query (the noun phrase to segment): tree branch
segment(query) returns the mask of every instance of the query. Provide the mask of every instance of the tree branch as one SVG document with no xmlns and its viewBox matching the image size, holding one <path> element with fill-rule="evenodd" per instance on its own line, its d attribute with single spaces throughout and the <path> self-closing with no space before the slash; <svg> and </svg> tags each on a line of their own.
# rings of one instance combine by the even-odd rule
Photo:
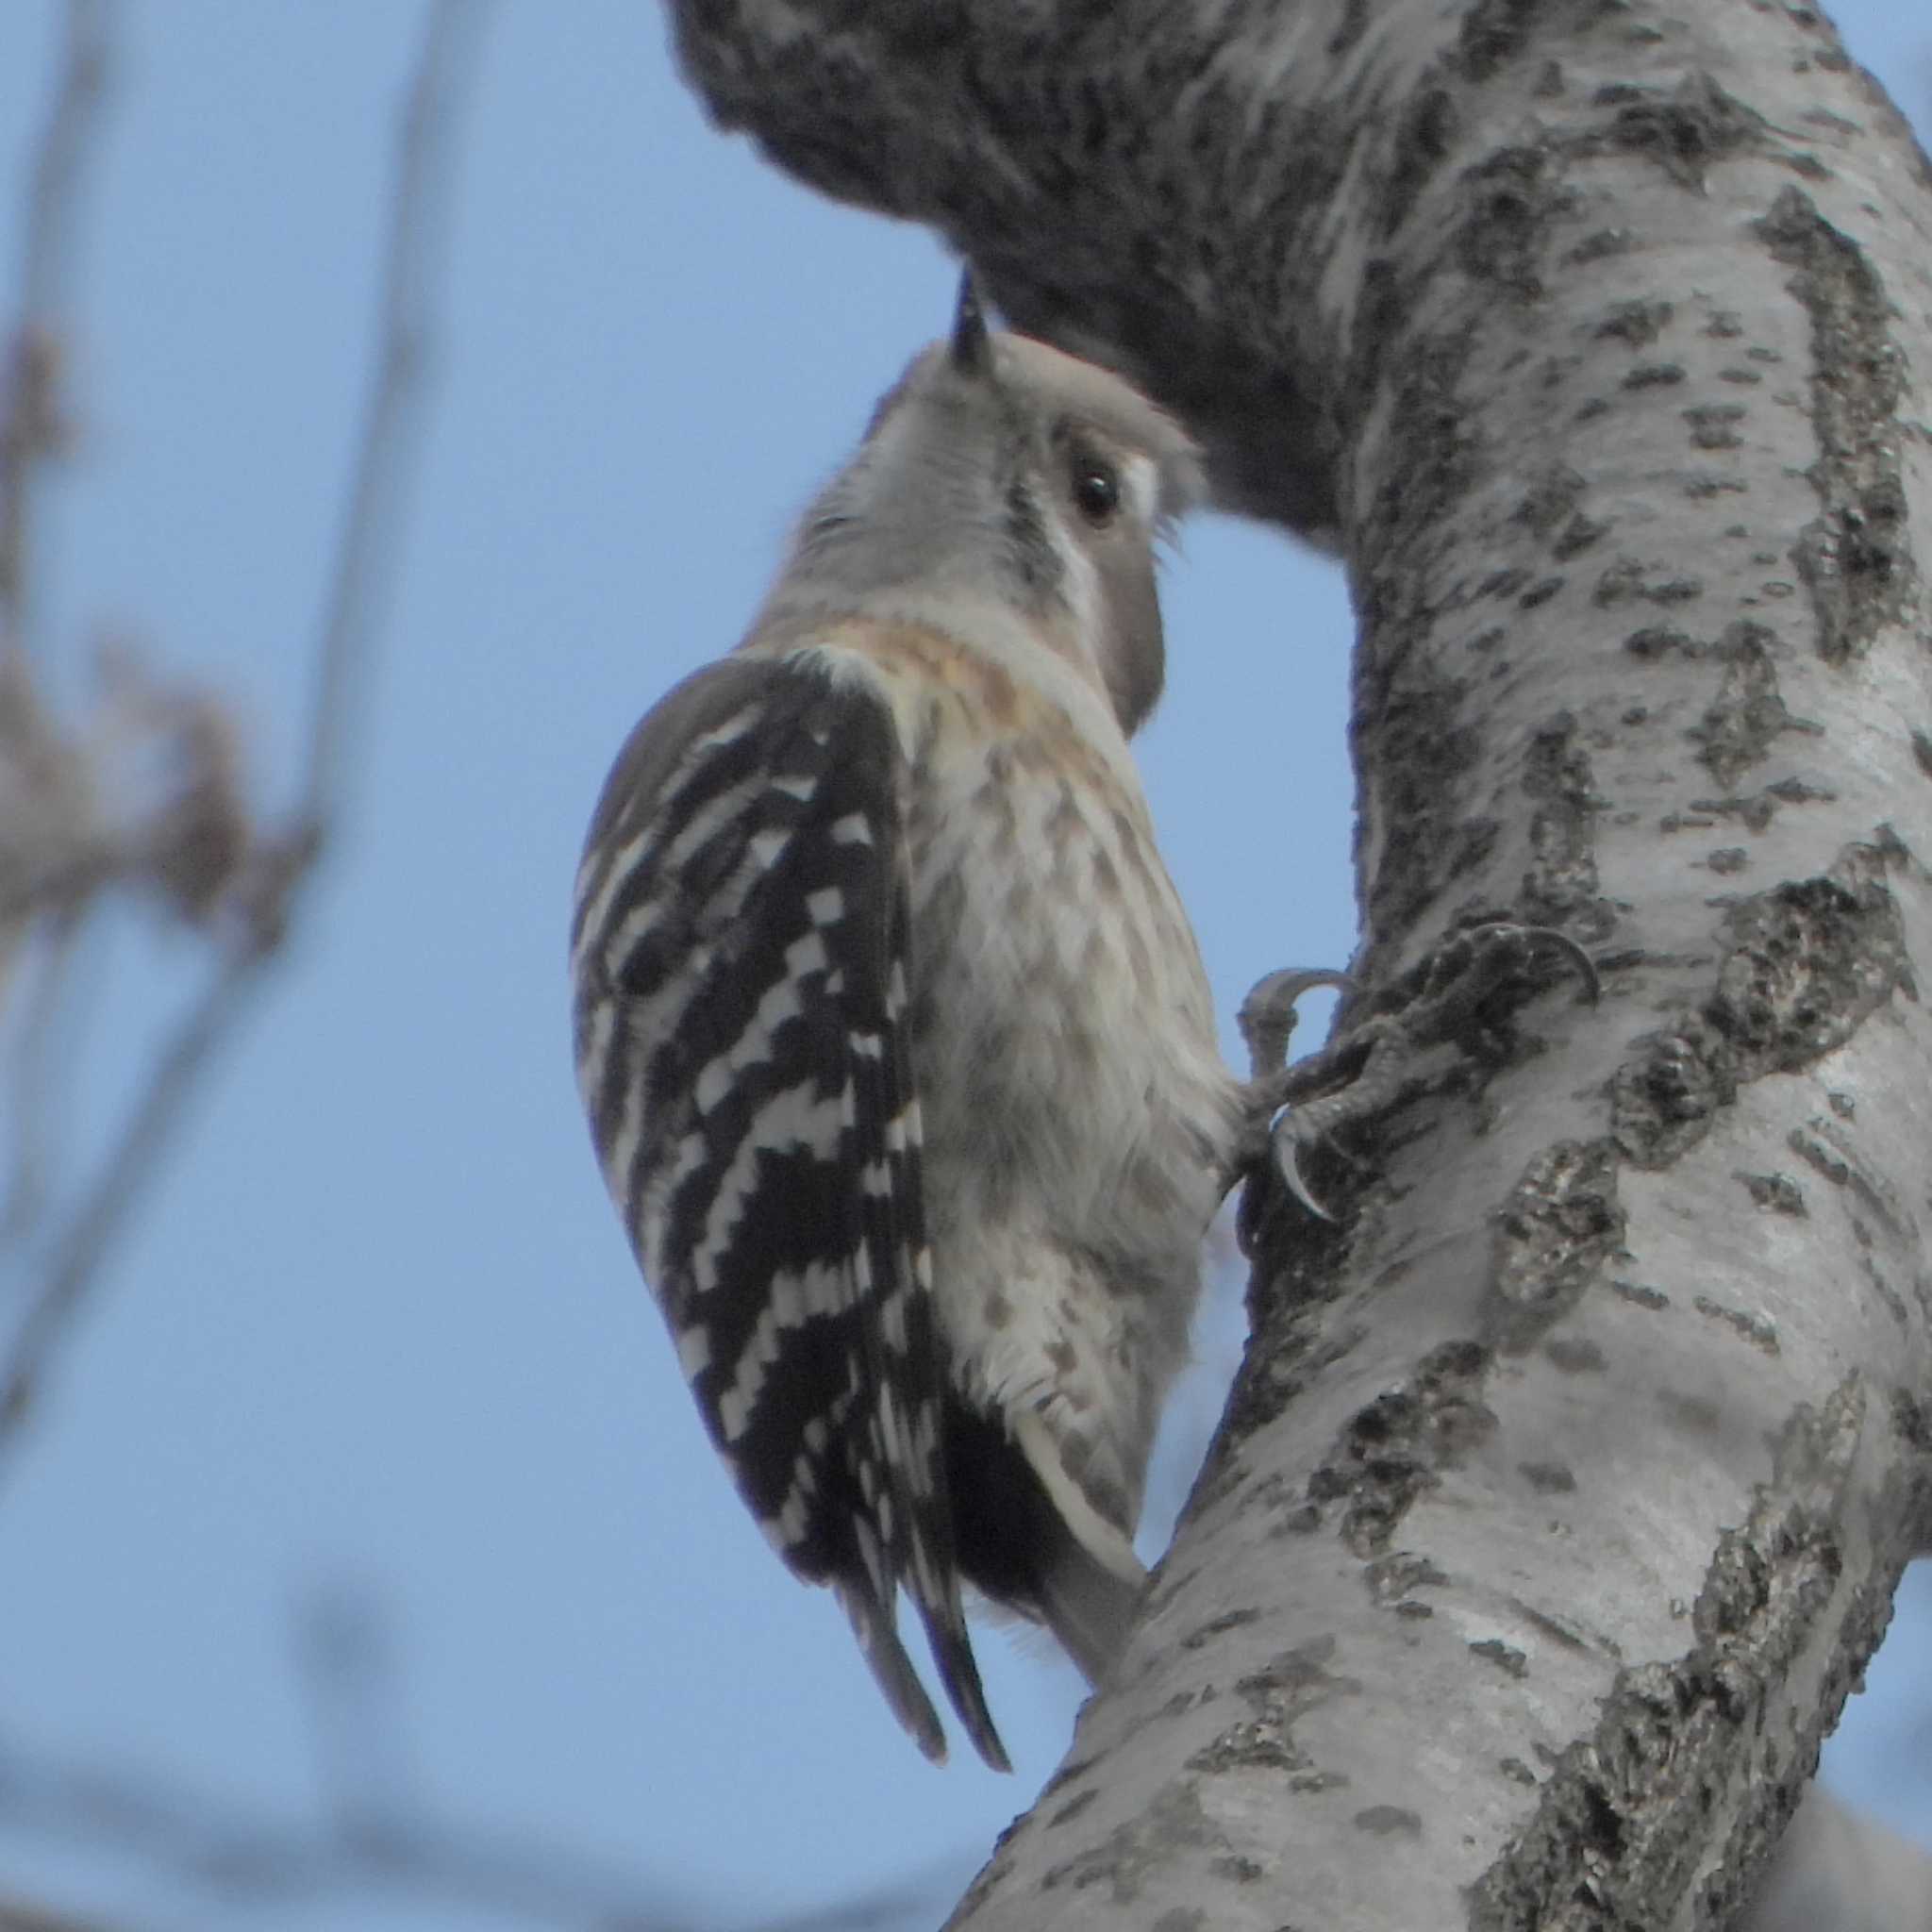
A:
<svg viewBox="0 0 1932 1932">
<path fill-rule="evenodd" d="M 16 1827 L 148 1865 L 204 1899 L 277 1919 L 336 1900 L 411 1899 L 503 1922 L 605 1932 L 713 1932 L 716 1913 L 678 1903 L 671 1887 L 655 1884 L 619 1862 L 496 1824 L 450 1823 L 419 1807 L 400 1813 L 363 1802 L 318 1825 L 273 1815 L 221 1795 L 89 1760 L 61 1757 L 0 1733 L 0 1814 Z M 942 1893 L 937 1874 L 760 1924 L 753 1932 L 888 1932 L 930 1924 Z M 47 1917 L 21 1923 L 53 1927 L 69 1922 Z M 8 1932 L 8 1907 L 0 1901 L 0 1932 Z"/>
<path fill-rule="evenodd" d="M 61 446 L 63 415 L 59 393 L 61 333 L 79 207 L 95 144 L 109 58 L 109 0 L 69 0 L 62 72 L 34 162 L 28 202 L 16 329 L 0 377 L 0 653 L 26 648 L 28 637 L 28 564 L 31 495 L 39 468 Z"/>
<path fill-rule="evenodd" d="M 424 420 L 423 387 L 430 353 L 460 100 L 475 63 L 488 0 L 434 0 L 398 130 L 393 202 L 377 316 L 375 358 L 344 521 L 324 605 L 307 758 L 293 812 L 282 829 L 258 841 L 217 909 L 222 939 L 209 981 L 168 1040 L 91 1187 L 52 1242 L 42 1277 L 0 1365 L 0 1470 L 12 1453 L 57 1345 L 70 1333 L 100 1277 L 105 1259 L 144 1197 L 198 1092 L 258 996 L 321 850 L 340 821 L 344 778 L 385 595 L 391 587 Z"/>
<path fill-rule="evenodd" d="M 912 12 L 824 0 L 678 0 L 679 50 L 715 116 L 827 192 L 932 223 L 969 254 L 1015 324 L 1133 374 L 1203 435 L 1221 503 L 1342 543 L 1362 627 L 1355 686 L 1363 1001 L 1390 998 L 1454 927 L 1492 917 L 1563 927 L 1605 966 L 1605 1002 L 1500 1014 L 1352 1149 L 1368 1164 L 1317 1188 L 1341 1223 L 1325 1231 L 1286 1216 L 1253 1292 L 1254 1340 L 1218 1442 L 1116 1681 L 1085 1712 L 1070 1760 L 960 1910 L 976 1927 L 1299 1923 L 1504 1927 L 1725 1924 L 1748 1897 L 1928 1524 L 1932 1301 L 1920 1229 L 1932 1041 L 1913 962 L 1932 945 L 1932 877 L 1892 820 L 1924 782 L 1907 720 L 1924 716 L 1932 479 L 1902 425 L 1926 418 L 1928 179 L 1909 135 L 1812 9 L 1424 4 L 949 0 Z"/>
<path fill-rule="evenodd" d="M 398 133 L 395 192 L 378 306 L 378 341 L 371 391 L 318 639 L 310 731 L 295 821 L 317 841 L 337 827 L 347 762 L 360 733 L 359 708 L 371 695 L 370 657 L 392 583 L 423 437 L 425 386 L 441 331 L 437 309 L 448 237 L 448 212 L 456 163 L 454 126 L 474 75 L 491 0 L 435 0 Z"/>
</svg>

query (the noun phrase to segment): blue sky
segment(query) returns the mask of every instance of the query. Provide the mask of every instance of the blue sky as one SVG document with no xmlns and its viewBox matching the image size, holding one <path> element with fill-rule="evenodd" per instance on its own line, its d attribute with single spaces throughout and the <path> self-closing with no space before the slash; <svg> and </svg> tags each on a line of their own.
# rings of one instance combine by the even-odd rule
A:
<svg viewBox="0 0 1932 1932">
<path fill-rule="evenodd" d="M 883 1711 L 830 1599 L 789 1585 L 713 1464 L 594 1173 L 570 1075 L 562 960 L 568 889 L 593 793 L 629 722 L 678 675 L 730 643 L 756 601 L 791 513 L 855 437 L 875 395 L 944 320 L 956 271 L 926 235 L 821 203 L 709 131 L 673 73 L 657 8 L 585 0 L 565 10 L 501 0 L 471 112 L 434 423 L 339 853 L 306 908 L 292 958 L 211 1091 L 0 1491 L 0 1889 L 92 1908 L 129 1926 L 459 1928 L 505 1922 L 422 1898 L 325 1895 L 306 1907 L 217 1904 L 175 1874 L 33 1824 L 5 1801 L 9 1761 L 95 1764 L 288 1824 L 326 1813 L 328 1755 L 295 1660 L 298 1607 L 319 1589 L 370 1592 L 384 1610 L 393 1670 L 391 1783 L 452 1824 L 515 1832 L 668 1892 L 719 1929 L 922 1872 L 963 1879 L 1059 1757 L 1078 1692 L 1067 1670 L 988 1637 L 990 1690 L 1020 1775 L 925 1769 Z M 125 7 L 99 181 L 78 258 L 72 354 L 78 447 L 47 508 L 37 645 L 71 692 L 104 625 L 238 695 L 262 795 L 286 798 L 364 375 L 393 107 L 417 32 L 413 7 L 157 0 Z M 1170 696 L 1143 748 L 1158 821 L 1225 1009 L 1274 964 L 1342 961 L 1352 940 L 1344 695 L 1350 623 L 1339 575 L 1265 531 L 1204 519 L 1169 574 Z M 92 1018 L 63 1171 L 82 1175 L 132 1064 L 195 978 L 195 946 L 131 912 L 102 922 L 85 961 Z M 1932 1841 L 1924 1740 L 1932 1593 L 1918 1586 L 1831 1758 L 1836 1778 Z M 18 258 L 19 182 L 57 44 L 53 0 L 14 0 L 0 19 L 0 270 Z M 1238 1346 L 1238 1308 L 1213 1310 L 1156 1500 L 1178 1500 Z M 1840 8 L 1853 48 L 1916 107 L 1932 81 L 1891 8 Z"/>
</svg>

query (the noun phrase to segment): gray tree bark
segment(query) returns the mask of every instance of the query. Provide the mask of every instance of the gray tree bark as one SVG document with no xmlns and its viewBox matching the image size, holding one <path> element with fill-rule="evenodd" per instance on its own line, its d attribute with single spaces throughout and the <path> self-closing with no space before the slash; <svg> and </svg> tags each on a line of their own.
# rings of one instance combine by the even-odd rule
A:
<svg viewBox="0 0 1932 1932">
<path fill-rule="evenodd" d="M 933 224 L 968 255 L 1015 325 L 1129 372 L 1205 437 L 1222 503 L 1340 545 L 1361 619 L 1355 691 L 1363 1011 L 1415 1012 L 1416 977 L 1455 927 L 1494 915 L 1561 926 L 1599 958 L 1601 1004 L 1557 992 L 1428 1049 L 1422 1082 L 1317 1175 L 1340 1224 L 1271 1215 L 1247 1365 L 1118 1683 L 1087 1709 L 1067 1765 L 983 1874 L 955 1923 L 985 1927 L 1707 1927 L 1744 1911 L 1932 1517 L 1931 1296 L 1921 1232 L 1932 1137 L 1932 1028 L 1915 990 L 1932 941 L 1932 622 L 1918 558 L 1932 541 L 1932 175 L 1900 119 L 1812 8 L 1760 0 L 677 0 L 686 67 L 719 119 L 830 193 Z M 1292 895 L 1291 857 L 1234 827 L 1273 889 Z M 1794 1851 L 1774 1913 L 1808 1881 Z"/>
</svg>

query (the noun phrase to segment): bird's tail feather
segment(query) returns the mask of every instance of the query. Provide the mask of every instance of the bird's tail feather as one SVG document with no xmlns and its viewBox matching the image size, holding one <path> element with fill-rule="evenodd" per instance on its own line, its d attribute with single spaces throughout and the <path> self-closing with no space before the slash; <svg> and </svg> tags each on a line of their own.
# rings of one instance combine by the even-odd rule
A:
<svg viewBox="0 0 1932 1932">
<path fill-rule="evenodd" d="M 928 1760 L 941 1765 L 947 1757 L 946 1736 L 931 1701 L 901 1642 L 891 1602 L 881 1604 L 864 1580 L 856 1579 L 833 1585 L 835 1592 L 851 1624 L 856 1639 L 891 1709 Z"/>
<path fill-rule="evenodd" d="M 1095 1689 L 1107 1678 L 1124 1647 L 1143 1598 L 1147 1575 L 1124 1530 L 1097 1511 L 1084 1491 L 1070 1474 L 1041 1419 L 1026 1414 L 1014 1424 L 1014 1440 L 1040 1482 L 1067 1534 L 1039 1574 L 1041 1610 L 1056 1636 Z"/>
</svg>

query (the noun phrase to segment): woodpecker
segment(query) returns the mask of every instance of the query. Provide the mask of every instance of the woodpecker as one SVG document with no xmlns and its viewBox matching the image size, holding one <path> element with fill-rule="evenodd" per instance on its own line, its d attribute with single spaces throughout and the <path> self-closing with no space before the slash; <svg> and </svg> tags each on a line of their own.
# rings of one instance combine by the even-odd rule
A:
<svg viewBox="0 0 1932 1932">
<path fill-rule="evenodd" d="M 576 879 L 572 952 L 577 1073 L 604 1174 L 712 1440 L 770 1542 L 798 1577 L 831 1588 L 892 1711 L 929 1758 L 944 1758 L 945 1732 L 897 1629 L 902 1588 L 924 1627 L 939 1682 L 982 1758 L 1007 1769 L 962 1614 L 963 1590 L 1047 1627 L 1096 1685 L 1120 1652 L 1146 1577 L 1131 1547 L 1159 1407 L 1187 1349 L 1205 1230 L 1253 1141 L 1252 1094 L 1224 1065 L 1197 942 L 1160 858 L 1128 741 L 1155 708 L 1165 675 L 1156 543 L 1203 491 L 1199 453 L 1181 426 L 1120 378 L 1028 338 L 989 330 L 967 277 L 949 339 L 926 348 L 878 405 L 857 452 L 803 515 L 775 584 L 741 643 L 671 691 L 631 733 L 602 791 Z"/>
</svg>

